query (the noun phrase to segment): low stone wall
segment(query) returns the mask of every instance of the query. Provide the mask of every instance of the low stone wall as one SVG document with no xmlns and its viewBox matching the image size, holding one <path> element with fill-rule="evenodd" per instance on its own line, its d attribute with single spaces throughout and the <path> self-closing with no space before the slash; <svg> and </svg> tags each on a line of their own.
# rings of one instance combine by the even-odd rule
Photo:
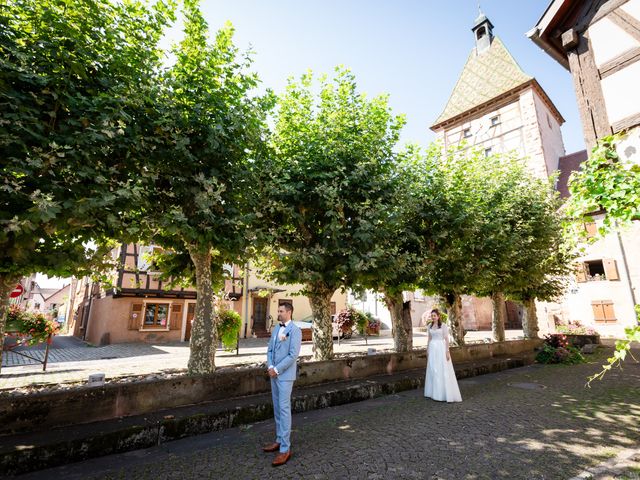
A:
<svg viewBox="0 0 640 480">
<path fill-rule="evenodd" d="M 52 427 L 91 422 L 152 412 L 164 409 L 268 392 L 270 388 L 269 378 L 263 368 L 224 368 L 210 375 L 177 377 L 122 384 L 109 384 L 102 387 L 83 387 L 65 391 L 36 393 L 26 396 L 0 397 L 0 434 L 45 430 Z M 354 356 L 326 361 L 302 363 L 299 368 L 299 378 L 295 386 L 302 387 L 343 380 L 364 378 L 377 375 L 397 373 L 426 367 L 426 349 L 421 349 L 406 353 L 388 353 Z M 497 356 L 516 355 L 532 351 L 541 344 L 541 340 L 519 340 L 451 348 L 453 364 L 487 359 Z"/>
</svg>

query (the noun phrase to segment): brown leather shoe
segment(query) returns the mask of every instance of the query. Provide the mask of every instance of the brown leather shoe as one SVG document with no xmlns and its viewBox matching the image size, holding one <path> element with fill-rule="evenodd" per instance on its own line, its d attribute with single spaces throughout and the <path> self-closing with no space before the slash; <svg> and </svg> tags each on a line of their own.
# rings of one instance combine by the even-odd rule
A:
<svg viewBox="0 0 640 480">
<path fill-rule="evenodd" d="M 280 445 L 279 443 L 272 443 L 274 444 L 270 444 L 263 447 L 263 451 L 271 453 L 271 452 L 275 452 L 279 451 Z"/>
<path fill-rule="evenodd" d="M 283 453 L 279 453 L 275 458 L 271 464 L 275 467 L 283 465 L 291 458 L 292 454 L 291 450 L 288 451 Z"/>
</svg>

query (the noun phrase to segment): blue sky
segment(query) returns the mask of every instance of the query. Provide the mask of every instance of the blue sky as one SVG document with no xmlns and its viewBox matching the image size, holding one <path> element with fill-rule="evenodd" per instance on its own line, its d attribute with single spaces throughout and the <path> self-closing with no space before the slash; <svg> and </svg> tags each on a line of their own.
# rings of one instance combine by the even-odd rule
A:
<svg viewBox="0 0 640 480">
<path fill-rule="evenodd" d="M 229 19 L 236 28 L 236 44 L 244 50 L 251 46 L 255 52 L 255 68 L 266 86 L 280 93 L 290 75 L 298 76 L 308 69 L 318 73 L 331 72 L 336 65 L 343 64 L 355 73 L 360 89 L 370 95 L 388 92 L 394 112 L 407 114 L 407 121 L 402 140 L 425 145 L 434 138 L 429 127 L 443 109 L 474 43 L 470 29 L 478 13 L 478 2 L 473 0 L 254 0 L 202 0 L 203 11 L 212 31 L 221 27 Z M 585 148 L 570 74 L 529 40 L 525 35 L 535 24 L 546 8 L 549 0 L 483 0 L 482 9 L 495 26 L 494 33 L 500 37 L 525 72 L 536 77 L 566 120 L 562 130 L 567 153 Z M 173 40 L 179 39 L 174 31 Z"/>
</svg>

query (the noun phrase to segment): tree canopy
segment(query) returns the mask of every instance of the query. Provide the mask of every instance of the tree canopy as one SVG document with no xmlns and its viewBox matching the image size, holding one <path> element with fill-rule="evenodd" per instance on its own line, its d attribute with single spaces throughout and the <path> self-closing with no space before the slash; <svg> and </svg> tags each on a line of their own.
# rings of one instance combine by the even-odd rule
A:
<svg viewBox="0 0 640 480">
<path fill-rule="evenodd" d="M 394 168 L 396 146 L 405 118 L 392 114 L 386 96 L 369 98 L 358 92 L 354 75 L 340 66 L 332 79 L 321 75 L 317 91 L 311 73 L 304 74 L 298 81 L 291 79 L 286 90 L 279 98 L 273 141 L 274 153 L 263 170 L 262 193 L 262 229 L 269 240 L 262 272 L 280 283 L 301 283 L 310 299 L 314 316 L 313 327 L 316 359 L 331 358 L 333 350 L 330 314 L 330 299 L 336 289 L 358 283 L 358 276 L 387 252 L 379 247 L 378 238 L 387 213 L 379 206 L 393 197 L 388 180 Z"/>
</svg>

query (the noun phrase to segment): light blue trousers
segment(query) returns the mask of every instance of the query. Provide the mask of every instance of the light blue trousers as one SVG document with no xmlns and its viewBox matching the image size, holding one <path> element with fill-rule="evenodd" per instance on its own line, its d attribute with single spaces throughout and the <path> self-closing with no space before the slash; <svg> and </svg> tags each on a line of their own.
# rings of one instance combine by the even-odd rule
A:
<svg viewBox="0 0 640 480">
<path fill-rule="evenodd" d="M 294 381 L 290 380 L 281 380 L 277 377 L 271 379 L 271 384 L 273 405 L 276 430 L 276 442 L 280 444 L 280 453 L 288 452 L 290 448 L 291 420 L 291 399 L 292 389 Z"/>
</svg>

